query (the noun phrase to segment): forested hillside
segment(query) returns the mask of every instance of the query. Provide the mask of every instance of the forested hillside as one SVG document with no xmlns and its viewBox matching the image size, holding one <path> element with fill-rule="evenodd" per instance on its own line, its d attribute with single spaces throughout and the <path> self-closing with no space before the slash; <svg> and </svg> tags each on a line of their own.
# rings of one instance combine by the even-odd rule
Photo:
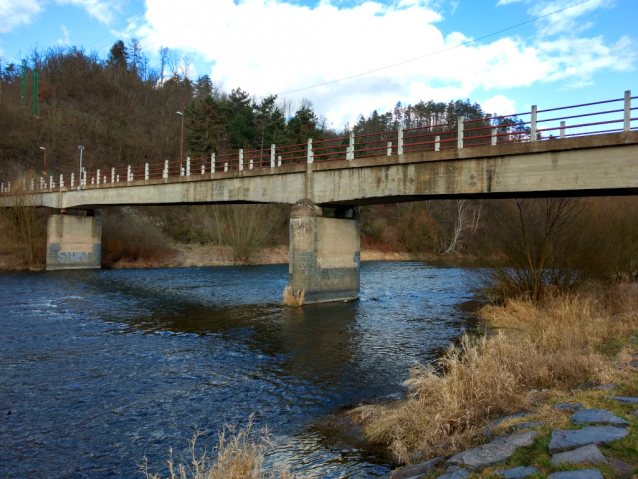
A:
<svg viewBox="0 0 638 479">
<path fill-rule="evenodd" d="M 469 119 L 489 117 L 479 104 L 461 100 L 444 103 L 425 100 L 409 105 L 398 104 L 390 111 L 363 112 L 356 123 L 337 129 L 306 99 L 297 104 L 272 96 L 258 98 L 236 86 L 221 86 L 205 74 L 193 79 L 188 63 L 166 48 L 160 48 L 160 66 L 154 69 L 136 41 L 126 45 L 118 40 L 105 58 L 74 47 L 31 51 L 27 58 L 27 73 L 31 75 L 35 67 L 39 73 L 38 116 L 32 116 L 32 76 L 27 77 L 26 98 L 21 102 L 21 69 L 19 64 L 3 62 L 0 66 L 0 179 L 8 180 L 30 174 L 40 175 L 44 165 L 42 147 L 46 147 L 48 176 L 76 170 L 79 156 L 78 145 L 85 146 L 83 161 L 88 170 L 114 166 L 138 165 L 180 159 L 181 117 L 175 112 L 184 112 L 185 140 L 184 155 L 224 154 L 239 148 L 250 149 L 328 139 L 393 130 L 402 125 L 407 128 L 454 122 L 460 114 Z M 638 203 L 632 198 L 605 198 L 597 199 L 433 201 L 361 208 L 363 247 L 383 252 L 406 252 L 419 257 L 459 257 L 506 260 L 533 271 L 528 279 L 533 283 L 575 284 L 591 277 L 635 276 L 638 269 Z M 181 245 L 214 245 L 231 248 L 234 261 L 247 262 L 258 248 L 287 244 L 288 206 L 265 206 L 126 208 L 105 209 L 104 260 L 107 266 L 123 261 L 160 263 Z M 6 210 L 0 216 L 0 249 L 14 267 L 43 263 L 45 212 L 34 213 L 27 229 L 19 225 L 25 222 Z M 537 272 L 549 269 L 555 273 L 544 279 Z"/>
</svg>

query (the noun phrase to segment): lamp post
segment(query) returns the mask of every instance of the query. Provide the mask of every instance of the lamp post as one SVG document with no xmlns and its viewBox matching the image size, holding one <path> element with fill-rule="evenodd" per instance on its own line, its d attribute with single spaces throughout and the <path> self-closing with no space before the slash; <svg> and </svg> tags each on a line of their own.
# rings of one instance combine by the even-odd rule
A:
<svg viewBox="0 0 638 479">
<path fill-rule="evenodd" d="M 183 108 L 182 111 L 177 111 L 176 113 L 181 116 L 181 133 L 180 154 L 180 168 L 181 170 L 183 159 L 183 146 L 184 126 L 184 119 Z"/>
<path fill-rule="evenodd" d="M 46 179 L 46 147 L 40 147 L 40 149 L 44 150 L 43 170 L 43 174 L 45 181 Z"/>
<path fill-rule="evenodd" d="M 79 177 L 78 192 L 81 188 L 82 184 L 82 155 L 84 147 L 85 146 L 78 146 L 78 147 L 80 151 L 80 160 L 79 173 Z"/>
</svg>

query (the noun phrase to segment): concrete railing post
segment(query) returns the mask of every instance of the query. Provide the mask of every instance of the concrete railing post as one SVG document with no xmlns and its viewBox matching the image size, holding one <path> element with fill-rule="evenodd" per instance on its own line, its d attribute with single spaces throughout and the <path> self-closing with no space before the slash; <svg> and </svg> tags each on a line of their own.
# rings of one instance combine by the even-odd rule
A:
<svg viewBox="0 0 638 479">
<path fill-rule="evenodd" d="M 211 156 L 211 175 L 213 175 L 215 171 L 215 153 L 212 153 Z"/>
<path fill-rule="evenodd" d="M 228 162 L 224 162 L 224 172 L 227 172 L 228 170 Z"/>
<path fill-rule="evenodd" d="M 531 129 L 530 136 L 531 141 L 537 141 L 537 106 L 533 104 L 531 114 L 531 123 L 530 127 Z"/>
<path fill-rule="evenodd" d="M 114 166 L 111 170 L 111 183 L 112 185 L 115 181 L 115 170 Z"/>
<path fill-rule="evenodd" d="M 252 170 L 253 168 L 253 159 L 250 159 L 249 162 L 249 169 Z"/>
<path fill-rule="evenodd" d="M 458 118 L 457 140 L 457 147 L 460 149 L 464 148 L 463 147 L 464 141 L 464 116 L 460 115 Z"/>
<path fill-rule="evenodd" d="M 97 169 L 97 173 L 96 175 L 97 181 L 97 185 L 101 184 L 100 183 L 100 169 Z"/>
<path fill-rule="evenodd" d="M 277 166 L 280 167 L 282 166 L 282 157 L 280 156 L 278 156 L 277 162 Z"/>
<path fill-rule="evenodd" d="M 270 159 L 270 164 L 271 168 L 274 168 L 275 166 L 275 144 L 271 144 Z"/>
<path fill-rule="evenodd" d="M 497 129 L 495 128 L 494 127 L 491 131 L 491 144 L 492 146 L 496 146 L 497 144 Z"/>
<path fill-rule="evenodd" d="M 201 174 L 204 175 L 205 173 L 205 164 L 206 163 L 202 162 L 201 169 Z"/>
<path fill-rule="evenodd" d="M 94 185 L 95 183 L 95 177 L 92 177 L 91 180 L 91 185 Z"/>
<path fill-rule="evenodd" d="M 399 125 L 398 127 L 397 138 L 397 154 L 402 156 L 403 152 L 403 125 Z"/>
<path fill-rule="evenodd" d="M 70 185 L 73 189 L 74 185 L 74 173 L 71 173 L 70 181 Z"/>
<path fill-rule="evenodd" d="M 60 176 L 60 188 L 63 188 L 64 186 L 64 178 L 62 174 Z"/>
<path fill-rule="evenodd" d="M 387 143 L 387 156 L 391 156 L 392 152 L 392 142 L 390 141 L 388 142 Z"/>
<path fill-rule="evenodd" d="M 162 177 L 165 179 L 168 178 L 168 160 L 165 160 L 164 165 L 163 173 Z"/>
<path fill-rule="evenodd" d="M 132 178 L 131 167 L 132 166 L 128 165 L 127 174 L 127 182 L 133 181 L 132 180 Z"/>
<path fill-rule="evenodd" d="M 30 184 L 30 190 L 34 190 L 35 189 L 34 186 L 34 179 L 31 179 Z"/>
<path fill-rule="evenodd" d="M 565 138 L 565 127 L 566 123 L 565 121 L 561 121 L 560 124 L 560 138 L 563 139 Z"/>
<path fill-rule="evenodd" d="M 307 150 L 307 163 L 309 164 L 313 163 L 314 159 L 314 154 L 312 148 L 312 138 L 308 139 Z"/>
<path fill-rule="evenodd" d="M 50 180 L 49 183 L 49 189 L 53 189 L 53 177 L 51 176 L 49 180 Z"/>
<path fill-rule="evenodd" d="M 239 170 L 243 170 L 243 149 L 239 149 Z"/>
<path fill-rule="evenodd" d="M 631 109 L 631 91 L 625 91 L 624 100 L 624 131 L 629 133 L 630 129 Z"/>
<path fill-rule="evenodd" d="M 350 132 L 349 141 L 349 145 L 347 149 L 346 156 L 346 160 L 350 161 L 354 159 L 354 147 L 355 141 L 354 136 L 354 132 Z"/>
<path fill-rule="evenodd" d="M 145 163 L 145 180 L 148 180 L 149 178 L 149 164 L 147 163 Z"/>
<path fill-rule="evenodd" d="M 119 183 L 120 177 L 119 173 L 117 176 L 116 174 L 116 182 Z"/>
<path fill-rule="evenodd" d="M 440 151 L 440 136 L 436 135 L 438 136 L 435 136 L 435 146 L 434 148 L 436 152 Z"/>
<path fill-rule="evenodd" d="M 190 163 L 190 157 L 187 157 L 186 162 L 186 176 L 190 176 L 191 172 Z"/>
</svg>

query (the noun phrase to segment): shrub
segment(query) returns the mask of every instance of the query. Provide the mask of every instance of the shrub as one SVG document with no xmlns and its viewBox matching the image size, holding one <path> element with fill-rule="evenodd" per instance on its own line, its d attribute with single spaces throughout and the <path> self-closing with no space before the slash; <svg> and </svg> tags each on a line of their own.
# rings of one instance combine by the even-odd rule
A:
<svg viewBox="0 0 638 479">
<path fill-rule="evenodd" d="M 168 240 L 159 227 L 152 223 L 148 218 L 141 216 L 133 210 L 115 210 L 106 211 L 103 217 L 102 262 L 105 266 L 111 266 L 120 261 L 138 261 L 161 262 L 170 259 L 174 252 L 170 247 Z"/>
</svg>

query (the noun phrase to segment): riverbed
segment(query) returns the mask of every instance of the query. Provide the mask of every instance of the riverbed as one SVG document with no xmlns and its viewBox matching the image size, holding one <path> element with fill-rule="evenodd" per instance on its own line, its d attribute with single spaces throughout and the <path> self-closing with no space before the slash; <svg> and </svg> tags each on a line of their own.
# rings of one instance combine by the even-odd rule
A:
<svg viewBox="0 0 638 479">
<path fill-rule="evenodd" d="M 403 384 L 413 363 L 434 361 L 445 347 L 464 330 L 474 327 L 473 317 L 463 305 L 474 298 L 470 269 L 434 266 L 416 262 L 362 262 L 360 301 L 287 308 L 278 303 L 287 281 L 288 265 L 157 269 L 0 273 L 0 476 L 33 478 L 120 477 L 143 477 L 139 467 L 147 457 L 150 471 L 163 472 L 171 447 L 174 459 L 187 454 L 187 440 L 200 431 L 199 445 L 212 447 L 225 424 L 245 425 L 253 412 L 257 430 L 268 425 L 276 445 L 267 460 L 288 463 L 295 472 L 326 477 L 377 477 L 393 468 L 391 460 L 375 448 L 336 439 L 321 424 L 325 418 L 362 403 L 400 397 L 406 393 Z"/>
</svg>

